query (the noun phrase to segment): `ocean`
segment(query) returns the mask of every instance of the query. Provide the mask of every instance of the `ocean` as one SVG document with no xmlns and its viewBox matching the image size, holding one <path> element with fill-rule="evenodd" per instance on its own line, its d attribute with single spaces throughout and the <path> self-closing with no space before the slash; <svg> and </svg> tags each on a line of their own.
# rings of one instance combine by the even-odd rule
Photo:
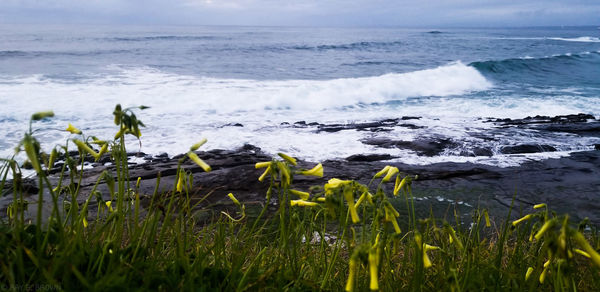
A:
<svg viewBox="0 0 600 292">
<path fill-rule="evenodd" d="M 70 122 L 86 134 L 108 139 L 117 132 L 111 113 L 118 102 L 125 107 L 144 105 L 151 108 L 135 113 L 148 127 L 142 129 L 141 145 L 132 139 L 130 150 L 153 154 L 165 152 L 172 155 L 186 152 L 190 146 L 202 138 L 209 139 L 204 149 L 231 149 L 247 144 L 258 146 L 268 153 L 284 152 L 311 161 L 342 158 L 355 154 L 392 154 L 395 160 L 416 165 L 440 162 L 471 162 L 504 167 L 518 165 L 523 162 L 567 155 L 571 152 L 594 149 L 600 138 L 577 134 L 542 132 L 531 129 L 495 135 L 493 140 L 481 136 L 497 127 L 489 118 L 521 118 L 538 115 L 550 116 L 583 113 L 600 117 L 600 29 L 595 27 L 505 28 L 466 29 L 228 27 L 13 26 L 1 25 L 0 33 L 0 157 L 10 157 L 28 127 L 28 120 L 33 112 L 52 109 L 57 116 L 34 124 L 35 134 L 46 149 L 66 142 L 69 136 L 64 130 Z M 348 130 L 333 132 L 318 131 L 315 127 L 295 127 L 296 122 L 331 124 L 368 122 L 403 117 L 420 117 L 411 121 L 414 127 L 382 132 Z M 408 149 L 375 147 L 362 142 L 378 137 L 403 141 L 427 138 L 453 140 L 452 146 L 434 156 L 425 156 Z M 524 154 L 504 154 L 499 151 L 503 146 L 525 144 L 551 145 L 558 151 Z M 468 155 L 475 146 L 492 149 L 492 156 Z"/>
</svg>

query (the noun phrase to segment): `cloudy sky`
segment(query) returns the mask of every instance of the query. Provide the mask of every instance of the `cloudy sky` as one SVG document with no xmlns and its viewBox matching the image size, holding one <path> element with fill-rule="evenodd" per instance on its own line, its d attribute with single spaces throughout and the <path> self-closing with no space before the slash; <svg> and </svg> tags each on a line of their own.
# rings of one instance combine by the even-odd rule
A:
<svg viewBox="0 0 600 292">
<path fill-rule="evenodd" d="M 0 0 L 0 23 L 99 24 L 183 25 L 280 25 L 303 26 L 396 26 L 417 27 L 440 26 L 499 26 L 600 25 L 600 0 L 398 0 L 394 1 L 390 0 Z"/>
</svg>

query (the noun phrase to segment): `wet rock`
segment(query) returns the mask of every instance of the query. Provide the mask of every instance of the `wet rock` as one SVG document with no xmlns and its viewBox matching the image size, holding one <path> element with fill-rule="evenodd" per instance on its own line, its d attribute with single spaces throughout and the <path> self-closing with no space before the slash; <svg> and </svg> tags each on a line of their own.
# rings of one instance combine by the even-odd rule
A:
<svg viewBox="0 0 600 292">
<path fill-rule="evenodd" d="M 557 151 L 557 149 L 551 146 L 547 145 L 525 144 L 520 144 L 522 145 L 509 146 L 505 146 L 501 148 L 500 152 L 504 154 L 514 154 L 533 153 L 548 152 L 552 152 Z"/>
<path fill-rule="evenodd" d="M 346 158 L 346 160 L 351 161 L 356 161 L 369 162 L 387 160 L 394 158 L 394 157 L 389 154 L 355 154 L 357 155 L 352 155 Z"/>
<path fill-rule="evenodd" d="M 361 142 L 368 145 L 372 145 L 383 148 L 395 148 L 406 149 L 411 150 L 415 152 L 419 155 L 428 156 L 433 156 L 438 155 L 444 151 L 445 149 L 457 147 L 459 145 L 450 139 L 446 138 L 441 138 L 419 139 L 412 141 L 398 141 L 385 138 L 371 138 L 362 140 Z"/>
<path fill-rule="evenodd" d="M 228 123 L 222 126 L 223 127 L 244 127 L 243 124 L 239 123 Z"/>
</svg>

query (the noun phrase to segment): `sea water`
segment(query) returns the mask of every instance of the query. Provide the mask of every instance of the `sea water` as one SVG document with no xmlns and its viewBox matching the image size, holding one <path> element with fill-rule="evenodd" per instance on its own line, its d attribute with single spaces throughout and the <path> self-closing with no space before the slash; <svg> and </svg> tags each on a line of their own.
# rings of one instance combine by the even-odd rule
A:
<svg viewBox="0 0 600 292">
<path fill-rule="evenodd" d="M 467 161 L 502 166 L 518 165 L 524 161 L 565 155 L 573 151 L 591 150 L 600 138 L 562 133 L 542 133 L 532 130 L 499 134 L 492 139 L 481 137 L 498 125 L 488 122 L 489 118 L 521 118 L 537 115 L 549 116 L 584 113 L 600 117 L 600 30 L 596 27 L 451 29 L 242 27 L 125 27 L 103 26 L 25 26 L 2 25 L 0 31 L 0 157 L 10 157 L 28 126 L 28 119 L 35 111 L 54 110 L 56 117 L 35 123 L 36 135 L 46 149 L 66 141 L 70 136 L 64 130 L 70 122 L 88 135 L 109 139 L 117 132 L 111 112 L 118 102 L 125 107 L 144 105 L 151 108 L 135 113 L 147 126 L 142 129 L 141 146 L 132 136 L 130 150 L 154 154 L 165 152 L 172 155 L 186 152 L 190 146 L 202 138 L 209 138 L 203 149 L 232 149 L 248 143 L 259 147 L 268 153 L 282 152 L 313 161 L 346 157 L 353 154 L 386 153 L 405 163 L 424 164 L 448 161 L 460 162 Z M 319 132 L 316 127 L 293 127 L 294 122 L 319 123 L 356 123 L 403 117 L 421 117 L 410 121 L 412 128 L 397 127 L 387 132 L 354 131 Z M 375 138 L 408 141 L 425 138 L 452 140 L 454 146 L 435 156 L 423 156 L 408 149 L 384 149 L 365 144 L 364 140 Z M 501 154 L 500 147 L 524 144 L 551 145 L 559 151 L 516 155 Z M 493 150 L 493 156 L 464 155 L 473 147 L 486 147 Z"/>
</svg>

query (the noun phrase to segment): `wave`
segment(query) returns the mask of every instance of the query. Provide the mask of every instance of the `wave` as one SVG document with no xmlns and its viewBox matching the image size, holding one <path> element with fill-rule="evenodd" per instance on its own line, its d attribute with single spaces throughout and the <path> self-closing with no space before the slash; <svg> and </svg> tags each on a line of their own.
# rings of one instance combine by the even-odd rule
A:
<svg viewBox="0 0 600 292">
<path fill-rule="evenodd" d="M 19 80 L 12 80 L 9 91 L 15 96 L 29 96 L 28 92 L 44 92 L 53 97 L 49 107 L 63 97 L 70 97 L 80 94 L 83 100 L 94 98 L 101 100 L 111 99 L 108 104 L 118 102 L 135 104 L 142 100 L 147 100 L 165 107 L 178 107 L 182 104 L 207 111 L 225 113 L 249 111 L 260 111 L 268 109 L 313 110 L 352 107 L 406 100 L 411 97 L 460 95 L 468 92 L 486 90 L 492 87 L 491 83 L 474 68 L 457 62 L 435 68 L 405 73 L 393 73 L 379 76 L 356 78 L 345 78 L 326 80 L 275 80 L 269 81 L 238 79 L 221 79 L 174 74 L 146 67 L 142 68 L 121 67 L 121 72 L 89 80 L 83 80 L 75 86 L 40 77 L 30 77 Z"/>
<path fill-rule="evenodd" d="M 160 35 L 156 36 L 152 36 L 132 37 L 119 37 L 105 38 L 109 41 L 126 42 L 139 42 L 160 41 L 187 41 L 206 40 L 210 40 L 221 39 L 220 37 L 212 36 L 189 36 L 167 35 Z"/>
<path fill-rule="evenodd" d="M 365 49 L 380 48 L 384 48 L 392 46 L 398 46 L 406 44 L 400 41 L 381 42 L 375 41 L 366 41 L 362 42 L 357 42 L 345 44 L 326 44 L 315 46 L 302 45 L 289 47 L 292 49 L 297 50 L 316 50 L 320 51 L 325 50 L 356 50 Z"/>
<path fill-rule="evenodd" d="M 115 49 L 113 50 L 103 50 L 81 51 L 24 51 L 14 50 L 4 51 L 0 51 L 0 59 L 19 58 L 26 58 L 49 57 L 61 56 L 74 57 L 97 56 L 102 55 L 121 54 L 130 53 L 130 50 Z"/>
<path fill-rule="evenodd" d="M 592 42 L 596 43 L 600 42 L 600 38 L 598 37 L 583 36 L 581 37 L 572 38 L 568 38 L 552 37 L 547 39 L 552 40 L 565 41 L 572 42 Z"/>
<path fill-rule="evenodd" d="M 537 58 L 528 57 L 522 58 L 513 58 L 501 60 L 478 61 L 469 64 L 486 76 L 502 80 L 512 80 L 522 82 L 544 79 L 543 84 L 551 83 L 555 85 L 559 85 L 570 82 L 582 85 L 589 84 L 598 84 L 599 80 L 596 76 L 600 76 L 600 52 L 586 52 L 577 54 L 566 54 Z"/>
</svg>

